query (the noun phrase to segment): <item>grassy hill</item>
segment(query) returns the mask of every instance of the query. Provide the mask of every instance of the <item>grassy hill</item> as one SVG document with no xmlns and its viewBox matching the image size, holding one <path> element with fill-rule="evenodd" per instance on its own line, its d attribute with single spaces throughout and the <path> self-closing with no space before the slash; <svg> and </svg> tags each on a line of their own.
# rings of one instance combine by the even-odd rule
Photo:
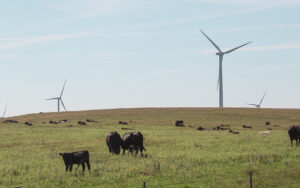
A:
<svg viewBox="0 0 300 188">
<path fill-rule="evenodd" d="M 147 181 L 147 187 L 161 185 L 157 187 L 249 187 L 249 172 L 253 170 L 254 187 L 300 187 L 300 147 L 291 148 L 287 131 L 291 124 L 300 124 L 300 109 L 287 109 L 209 108 L 141 108 L 139 109 L 125 109 L 33 114 L 9 118 L 19 121 L 16 123 L 3 123 L 4 119 L 0 122 L 0 187 L 7 187 L 19 186 L 26 187 L 142 187 L 142 182 Z M 122 130 L 122 128 L 130 128 L 143 133 L 145 140 L 144 144 L 147 150 L 145 157 L 127 155 L 110 155 L 104 140 L 110 131 L 117 131 L 122 135 L 129 130 Z M 92 171 L 82 176 L 80 167 L 77 171 L 75 165 L 72 173 L 65 173 L 63 161 L 59 156 L 58 152 L 68 152 L 89 149 Z M 236 135 L 232 134 L 227 131 L 213 131 L 213 127 L 222 124 L 230 125 L 231 129 L 240 133 Z M 175 127 L 172 123 L 176 120 L 184 120 L 185 127 Z M 78 125 L 77 121 L 84 121 L 88 118 L 98 121 L 84 125 Z M 51 120 L 58 121 L 66 118 L 67 122 L 55 125 L 48 122 Z M 120 120 L 129 122 L 129 125 L 118 125 Z M 271 134 L 259 134 L 260 131 L 265 131 L 270 129 Z M 251 129 L 245 129 L 241 127 L 245 124 L 254 127 Z M 195 130 L 199 125 L 207 129 L 203 131 Z M 32 126 L 23 125 L 25 121 L 32 122 Z M 265 125 L 266 120 L 270 122 L 270 126 Z"/>
</svg>

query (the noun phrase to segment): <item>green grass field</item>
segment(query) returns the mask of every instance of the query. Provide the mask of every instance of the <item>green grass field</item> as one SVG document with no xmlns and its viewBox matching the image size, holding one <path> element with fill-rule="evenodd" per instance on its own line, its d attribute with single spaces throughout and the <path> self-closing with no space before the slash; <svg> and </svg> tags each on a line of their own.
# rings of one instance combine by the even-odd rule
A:
<svg viewBox="0 0 300 188">
<path fill-rule="evenodd" d="M 233 108 L 229 109 L 205 108 L 156 108 L 151 109 L 125 109 L 34 114 L 9 118 L 20 121 L 16 124 L 0 122 L 0 187 L 86 187 L 142 187 L 143 181 L 147 182 L 147 187 L 210 187 L 215 188 L 222 187 L 249 187 L 249 172 L 253 170 L 253 179 L 254 187 L 300 187 L 300 146 L 291 148 L 287 130 L 291 124 L 300 124 L 300 110 L 292 109 L 243 109 Z M 144 136 L 144 145 L 147 150 L 144 157 L 129 155 L 111 155 L 108 151 L 105 141 L 107 134 L 112 131 L 118 131 L 121 136 L 127 131 L 120 129 L 124 127 L 129 127 L 142 132 Z M 75 164 L 72 173 L 66 173 L 62 158 L 57 154 L 60 152 L 69 152 L 87 149 L 90 153 L 91 173 L 87 171 L 83 177 L 80 166 L 77 171 Z M 227 131 L 215 131 L 211 128 L 221 124 L 229 124 L 234 131 L 240 131 L 237 135 L 231 134 Z M 89 123 L 85 126 L 78 125 L 76 121 L 88 119 L 95 119 L 97 123 Z M 68 122 L 55 125 L 49 124 L 49 120 L 60 120 L 68 118 Z M 175 127 L 172 122 L 176 120 L 184 120 L 186 127 Z M 119 120 L 127 121 L 136 120 L 128 125 L 117 125 Z M 271 134 L 258 134 L 258 132 L 267 130 L 272 127 Z M 251 125 L 253 129 L 243 129 L 242 124 Z M 209 130 L 201 131 L 195 130 L 199 125 Z M 24 125 L 25 120 L 32 122 L 33 126 Z M 267 127 L 264 122 L 270 121 L 271 125 Z M 274 123 L 280 127 L 273 127 Z"/>
</svg>

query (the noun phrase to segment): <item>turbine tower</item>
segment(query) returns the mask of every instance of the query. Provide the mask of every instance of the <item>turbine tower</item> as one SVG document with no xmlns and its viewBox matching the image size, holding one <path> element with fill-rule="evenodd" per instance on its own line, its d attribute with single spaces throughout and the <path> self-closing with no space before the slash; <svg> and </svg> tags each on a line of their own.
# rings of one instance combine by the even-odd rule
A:
<svg viewBox="0 0 300 188">
<path fill-rule="evenodd" d="M 57 100 L 58 108 L 58 112 L 60 112 L 60 102 L 65 110 L 66 112 L 67 110 L 62 100 L 62 96 L 64 91 L 65 85 L 67 80 L 65 80 L 61 93 L 59 97 L 51 98 L 45 100 Z"/>
<path fill-rule="evenodd" d="M 222 108 L 223 108 L 223 84 L 222 69 L 222 65 L 223 57 L 224 55 L 232 52 L 252 42 L 253 41 L 251 41 L 239 46 L 224 52 L 205 34 L 202 30 L 200 30 L 203 34 L 213 45 L 213 46 L 219 51 L 215 54 L 219 56 L 219 75 L 218 79 L 219 95 L 219 107 Z"/>
<path fill-rule="evenodd" d="M 267 92 L 267 89 L 264 94 L 259 103 L 260 104 L 249 104 L 247 105 L 252 105 L 258 108 L 260 108 L 260 106 Z"/>
</svg>

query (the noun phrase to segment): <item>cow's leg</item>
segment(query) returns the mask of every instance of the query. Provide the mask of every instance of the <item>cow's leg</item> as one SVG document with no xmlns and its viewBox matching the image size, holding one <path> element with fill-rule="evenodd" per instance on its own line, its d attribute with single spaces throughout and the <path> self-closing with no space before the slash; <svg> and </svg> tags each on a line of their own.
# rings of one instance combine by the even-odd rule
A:
<svg viewBox="0 0 300 188">
<path fill-rule="evenodd" d="M 135 155 L 137 155 L 139 147 L 138 146 L 134 146 L 134 148 L 136 151 Z"/>
<path fill-rule="evenodd" d="M 140 147 L 141 157 L 143 157 L 143 147 Z"/>
<path fill-rule="evenodd" d="M 88 160 L 86 163 L 86 164 L 88 168 L 89 172 L 91 172 L 90 169 L 90 164 Z"/>
<path fill-rule="evenodd" d="M 73 165 L 73 164 L 69 165 L 69 169 L 71 173 Z"/>
<path fill-rule="evenodd" d="M 85 168 L 85 163 L 83 162 L 81 163 L 83 172 L 84 174 Z"/>
<path fill-rule="evenodd" d="M 70 166 L 66 165 L 65 164 L 66 168 L 66 173 L 68 171 L 68 167 Z"/>
<path fill-rule="evenodd" d="M 110 154 L 112 152 L 110 147 L 108 147 L 109 149 Z"/>
</svg>

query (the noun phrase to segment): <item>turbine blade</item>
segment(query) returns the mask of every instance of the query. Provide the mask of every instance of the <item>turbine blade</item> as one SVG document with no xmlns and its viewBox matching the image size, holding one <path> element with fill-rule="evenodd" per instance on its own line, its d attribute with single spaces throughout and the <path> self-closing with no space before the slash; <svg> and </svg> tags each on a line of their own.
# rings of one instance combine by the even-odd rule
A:
<svg viewBox="0 0 300 188">
<path fill-rule="evenodd" d="M 50 98 L 45 100 L 51 100 L 60 99 L 57 97 L 55 98 Z"/>
<path fill-rule="evenodd" d="M 211 42 L 220 53 L 222 53 L 221 49 L 206 35 L 201 29 L 199 29 L 201 33 L 202 32 L 205 37 Z"/>
<path fill-rule="evenodd" d="M 231 53 L 232 52 L 250 43 L 252 43 L 252 41 L 248 42 L 244 44 L 232 49 L 225 52 L 223 53 L 226 54 Z"/>
<path fill-rule="evenodd" d="M 64 90 L 67 79 L 65 79 L 65 80 L 62 91 L 61 92 L 60 99 L 62 97 Z"/>
<path fill-rule="evenodd" d="M 250 105 L 257 106 L 257 104 L 247 104 Z"/>
<path fill-rule="evenodd" d="M 266 90 L 259 104 L 259 106 L 260 106 L 267 92 L 267 90 Z"/>
<path fill-rule="evenodd" d="M 7 104 L 6 102 L 5 110 L 4 111 L 2 119 L 3 117 L 4 119 L 6 112 L 7 108 Z"/>
<path fill-rule="evenodd" d="M 61 98 L 60 101 L 62 105 L 65 110 L 66 112 L 67 110 Z"/>
</svg>

